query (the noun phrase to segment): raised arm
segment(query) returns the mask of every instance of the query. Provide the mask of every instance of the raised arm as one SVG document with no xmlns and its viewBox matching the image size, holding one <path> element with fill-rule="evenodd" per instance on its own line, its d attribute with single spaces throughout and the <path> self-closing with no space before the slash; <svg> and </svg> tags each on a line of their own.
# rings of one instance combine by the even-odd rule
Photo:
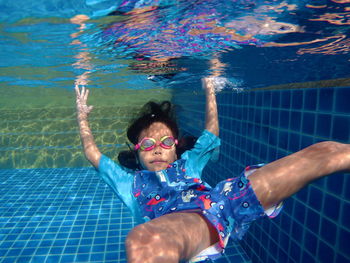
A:
<svg viewBox="0 0 350 263">
<path fill-rule="evenodd" d="M 221 89 L 223 85 L 225 78 L 220 77 L 221 72 L 226 64 L 221 63 L 218 58 L 212 58 L 210 62 L 211 66 L 211 76 L 202 79 L 202 84 L 206 94 L 206 129 L 217 136 L 219 136 L 219 128 L 218 115 L 216 98 L 215 91 Z"/>
<path fill-rule="evenodd" d="M 206 123 L 205 128 L 210 132 L 216 135 L 217 136 L 219 136 L 219 130 L 218 115 L 216 99 L 215 90 L 215 83 L 216 77 L 207 77 L 202 80 L 206 95 Z"/>
<path fill-rule="evenodd" d="M 87 106 L 87 99 L 90 91 L 83 86 L 80 90 L 77 84 L 75 87 L 76 97 L 76 101 L 77 119 L 80 131 L 80 135 L 85 155 L 88 160 L 94 167 L 98 168 L 99 163 L 101 156 L 101 154 L 95 143 L 88 121 L 88 115 L 94 107 L 92 106 Z"/>
</svg>

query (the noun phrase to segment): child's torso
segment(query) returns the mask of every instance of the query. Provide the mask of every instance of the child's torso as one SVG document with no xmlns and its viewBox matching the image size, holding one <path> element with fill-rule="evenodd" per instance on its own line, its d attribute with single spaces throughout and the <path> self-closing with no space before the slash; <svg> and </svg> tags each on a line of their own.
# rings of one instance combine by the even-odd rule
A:
<svg viewBox="0 0 350 263">
<path fill-rule="evenodd" d="M 133 187 L 133 194 L 137 201 L 137 202 L 141 209 L 143 217 L 147 220 L 155 218 L 165 214 L 185 210 L 203 208 L 211 204 L 206 204 L 207 195 L 212 188 L 199 178 L 193 178 L 187 175 L 186 174 L 185 166 L 186 160 L 180 159 L 173 163 L 165 170 L 155 172 L 147 171 L 139 171 L 135 173 Z"/>
</svg>

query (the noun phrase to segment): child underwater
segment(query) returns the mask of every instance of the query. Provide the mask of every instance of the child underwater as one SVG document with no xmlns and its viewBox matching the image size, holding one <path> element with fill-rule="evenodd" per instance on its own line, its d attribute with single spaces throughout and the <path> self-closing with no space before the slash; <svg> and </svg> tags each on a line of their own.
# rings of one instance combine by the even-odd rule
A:
<svg viewBox="0 0 350 263">
<path fill-rule="evenodd" d="M 314 180 L 338 171 L 350 171 L 350 145 L 329 141 L 318 143 L 278 160 L 265 165 L 248 166 L 241 175 L 221 181 L 213 188 L 201 179 L 202 170 L 213 155 L 215 148 L 220 147 L 218 115 L 215 92 L 218 77 L 207 77 L 202 80 L 206 95 L 206 118 L 205 129 L 192 148 L 182 151 L 181 140 L 179 136 L 179 130 L 175 121 L 171 104 L 167 102 L 146 104 L 145 112 L 129 126 L 127 133 L 128 138 L 134 145 L 134 151 L 137 157 L 139 169 L 132 170 L 116 163 L 100 152 L 95 143 L 88 121 L 88 116 L 93 107 L 87 105 L 89 90 L 84 87 L 75 86 L 76 96 L 77 118 L 85 156 L 99 172 L 104 181 L 109 185 L 129 209 L 137 221 L 141 223 L 131 230 L 126 239 L 126 246 L 128 262 L 196 262 L 221 257 L 230 236 L 234 239 L 241 239 L 253 221 L 264 216 L 275 217 L 281 210 L 283 201 Z"/>
</svg>

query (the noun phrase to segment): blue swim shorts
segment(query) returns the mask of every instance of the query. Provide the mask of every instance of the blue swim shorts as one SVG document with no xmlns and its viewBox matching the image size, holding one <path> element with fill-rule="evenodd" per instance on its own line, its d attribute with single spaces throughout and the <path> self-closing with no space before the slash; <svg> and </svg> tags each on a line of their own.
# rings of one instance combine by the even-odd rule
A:
<svg viewBox="0 0 350 263">
<path fill-rule="evenodd" d="M 276 217 L 280 212 L 282 208 L 282 203 L 279 204 L 265 211 L 261 205 L 254 192 L 247 177 L 257 169 L 263 166 L 263 164 L 259 165 L 249 166 L 243 171 L 239 177 L 231 178 L 220 182 L 207 194 L 199 197 L 203 215 L 212 223 L 219 233 L 219 242 L 213 246 L 208 248 L 195 257 L 189 262 L 198 262 L 209 258 L 211 259 L 215 259 L 221 256 L 230 236 L 232 239 L 241 239 L 247 231 L 251 223 L 257 219 L 263 217 L 268 216 L 271 218 Z"/>
</svg>

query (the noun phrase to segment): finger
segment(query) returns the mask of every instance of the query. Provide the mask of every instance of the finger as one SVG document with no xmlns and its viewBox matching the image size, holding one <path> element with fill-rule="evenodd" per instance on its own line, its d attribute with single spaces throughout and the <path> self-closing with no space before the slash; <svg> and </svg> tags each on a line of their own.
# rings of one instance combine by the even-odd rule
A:
<svg viewBox="0 0 350 263">
<path fill-rule="evenodd" d="M 80 92 L 79 87 L 76 83 L 75 88 L 76 96 L 79 97 L 80 96 Z"/>
<path fill-rule="evenodd" d="M 87 102 L 88 97 L 89 93 L 89 89 L 86 89 L 86 93 L 84 95 L 84 100 Z"/>
<path fill-rule="evenodd" d="M 85 86 L 82 86 L 81 93 L 81 97 L 84 98 L 85 92 Z"/>
</svg>

